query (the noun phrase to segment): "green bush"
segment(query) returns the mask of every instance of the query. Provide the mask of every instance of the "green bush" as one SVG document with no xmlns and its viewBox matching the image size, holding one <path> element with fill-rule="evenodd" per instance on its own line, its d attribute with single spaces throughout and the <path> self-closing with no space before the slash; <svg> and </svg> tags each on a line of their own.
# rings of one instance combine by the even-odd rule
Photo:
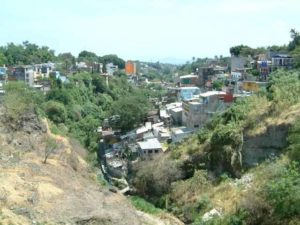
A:
<svg viewBox="0 0 300 225">
<path fill-rule="evenodd" d="M 271 77 L 269 81 L 269 86 L 267 87 L 269 91 L 269 97 L 276 105 L 278 109 L 279 110 L 280 110 L 285 106 L 289 106 L 300 102 L 300 73 L 299 71 L 289 72 L 281 70 L 279 70 L 271 75 Z"/>
<path fill-rule="evenodd" d="M 6 93 L 4 97 L 4 104 L 6 111 L 6 115 L 9 120 L 14 123 L 18 123 L 17 122 L 22 116 L 28 112 L 33 110 L 36 104 L 35 100 L 37 96 L 34 91 L 24 84 L 25 83 L 19 82 L 10 82 L 4 86 L 5 91 Z"/>
<path fill-rule="evenodd" d="M 157 208 L 152 204 L 148 202 L 144 199 L 137 196 L 133 196 L 129 198 L 134 207 L 139 210 L 150 214 L 158 214 L 164 211 L 160 210 L 162 209 Z"/>
<path fill-rule="evenodd" d="M 214 146 L 219 146 L 230 145 L 235 147 L 241 145 L 242 143 L 242 134 L 239 127 L 236 123 L 229 123 L 225 125 L 219 124 L 221 125 L 217 126 L 212 135 L 211 140 L 211 145 Z"/>
<path fill-rule="evenodd" d="M 300 215 L 300 180 L 299 163 L 293 162 L 284 172 L 282 176 L 275 179 L 266 186 L 267 199 L 270 202 L 274 209 L 273 217 L 278 217 L 281 219 L 290 218 Z"/>
<path fill-rule="evenodd" d="M 207 139 L 208 141 L 211 135 L 211 131 L 210 130 L 206 128 L 202 128 L 199 132 L 197 136 L 200 144 L 203 144 Z"/>
<path fill-rule="evenodd" d="M 291 128 L 289 132 L 288 139 L 289 144 L 288 151 L 288 155 L 290 158 L 292 160 L 300 162 L 300 119 L 299 119 L 295 121 L 295 122 Z"/>
<path fill-rule="evenodd" d="M 66 120 L 67 116 L 67 112 L 64 105 L 61 103 L 56 101 L 52 101 L 52 100 L 45 103 L 44 104 L 44 109 L 47 116 L 47 117 L 55 123 L 64 123 Z"/>
</svg>

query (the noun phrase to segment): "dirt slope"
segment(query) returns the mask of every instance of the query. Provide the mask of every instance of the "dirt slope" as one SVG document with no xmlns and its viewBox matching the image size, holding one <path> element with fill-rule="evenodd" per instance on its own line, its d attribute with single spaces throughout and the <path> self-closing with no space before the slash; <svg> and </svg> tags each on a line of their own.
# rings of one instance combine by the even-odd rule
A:
<svg viewBox="0 0 300 225">
<path fill-rule="evenodd" d="M 89 167 L 84 159 L 85 151 L 75 142 L 62 137 L 51 134 L 44 120 L 43 123 L 32 117 L 19 131 L 15 132 L 10 131 L 4 123 L 0 123 L 0 224 L 18 224 L 22 225 L 31 224 L 102 224 L 108 225 L 113 224 L 133 225 L 144 224 L 178 224 L 169 219 L 158 218 L 136 211 L 123 195 L 110 192 L 107 188 L 100 185 L 95 174 Z M 44 158 L 44 145 L 43 138 L 45 135 L 52 136 L 62 144 L 58 151 L 50 156 L 46 164 L 42 162 Z"/>
</svg>

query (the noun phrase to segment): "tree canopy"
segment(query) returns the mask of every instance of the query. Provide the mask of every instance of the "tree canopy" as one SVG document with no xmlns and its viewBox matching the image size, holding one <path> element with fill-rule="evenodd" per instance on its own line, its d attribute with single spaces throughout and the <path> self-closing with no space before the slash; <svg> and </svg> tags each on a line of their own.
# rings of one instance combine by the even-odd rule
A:
<svg viewBox="0 0 300 225">
<path fill-rule="evenodd" d="M 48 47 L 46 46 L 39 47 L 38 45 L 31 43 L 27 41 L 25 41 L 21 44 L 17 45 L 13 43 L 8 43 L 6 46 L 0 47 L 0 64 L 5 64 L 9 66 L 16 65 L 36 64 L 50 62 L 48 61 L 53 61 L 55 58 L 54 50 L 52 50 Z"/>
</svg>

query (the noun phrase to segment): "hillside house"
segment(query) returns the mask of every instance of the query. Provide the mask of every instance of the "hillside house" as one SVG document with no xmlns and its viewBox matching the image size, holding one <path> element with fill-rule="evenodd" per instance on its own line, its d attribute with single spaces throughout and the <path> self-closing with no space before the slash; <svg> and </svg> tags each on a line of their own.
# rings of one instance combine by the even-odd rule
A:
<svg viewBox="0 0 300 225">
<path fill-rule="evenodd" d="M 18 66 L 13 68 L 13 79 L 20 81 L 21 81 L 25 82 L 28 86 L 33 87 L 34 83 L 34 67 L 32 66 Z"/>
<path fill-rule="evenodd" d="M 0 67 L 0 82 L 2 83 L 6 82 L 4 81 L 7 80 L 7 71 L 6 67 Z"/>
<path fill-rule="evenodd" d="M 198 76 L 196 75 L 191 74 L 189 75 L 180 76 L 180 85 L 181 87 L 185 87 L 196 86 L 198 83 Z"/>
<path fill-rule="evenodd" d="M 194 130 L 195 129 L 184 127 L 177 127 L 175 128 L 171 128 L 171 134 L 172 142 L 176 143 L 181 141 L 185 138 L 186 138 L 192 134 L 193 134 Z"/>
<path fill-rule="evenodd" d="M 292 69 L 293 65 L 293 59 L 290 55 L 286 54 L 276 54 L 272 56 L 272 67 L 273 69 L 277 68 L 281 68 Z"/>
<path fill-rule="evenodd" d="M 196 87 L 180 87 L 179 90 L 178 95 L 178 99 L 181 100 L 185 101 L 193 99 L 194 97 L 199 95 L 200 93 L 200 88 Z"/>
<path fill-rule="evenodd" d="M 110 76 L 111 76 L 115 73 L 114 72 L 118 71 L 118 66 L 113 64 L 114 63 L 109 63 L 107 64 L 106 65 L 106 73 Z"/>
<path fill-rule="evenodd" d="M 154 139 L 148 139 L 145 141 L 141 142 L 137 142 L 138 146 L 138 153 L 141 158 L 149 158 L 153 156 L 162 152 L 162 146 L 160 142 L 159 142 L 157 138 L 152 138 Z"/>
</svg>

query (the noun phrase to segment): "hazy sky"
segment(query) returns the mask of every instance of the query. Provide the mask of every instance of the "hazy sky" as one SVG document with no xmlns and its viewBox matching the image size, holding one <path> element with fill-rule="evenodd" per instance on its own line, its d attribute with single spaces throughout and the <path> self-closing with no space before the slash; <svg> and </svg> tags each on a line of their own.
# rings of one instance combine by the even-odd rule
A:
<svg viewBox="0 0 300 225">
<path fill-rule="evenodd" d="M 286 44 L 290 40 L 289 31 L 292 27 L 300 31 L 300 0 L 187 0 L 57 0 L 0 0 L 0 46 L 10 42 L 20 43 L 25 40 L 41 45 L 50 46 L 56 53 L 65 52 L 71 52 L 76 55 L 83 50 L 92 51 L 99 55 L 114 53 L 125 59 L 157 60 L 169 57 L 184 59 L 189 59 L 193 57 L 212 57 L 216 55 L 229 55 L 229 48 L 234 45 L 245 44 L 254 47 L 276 44 Z"/>
</svg>

